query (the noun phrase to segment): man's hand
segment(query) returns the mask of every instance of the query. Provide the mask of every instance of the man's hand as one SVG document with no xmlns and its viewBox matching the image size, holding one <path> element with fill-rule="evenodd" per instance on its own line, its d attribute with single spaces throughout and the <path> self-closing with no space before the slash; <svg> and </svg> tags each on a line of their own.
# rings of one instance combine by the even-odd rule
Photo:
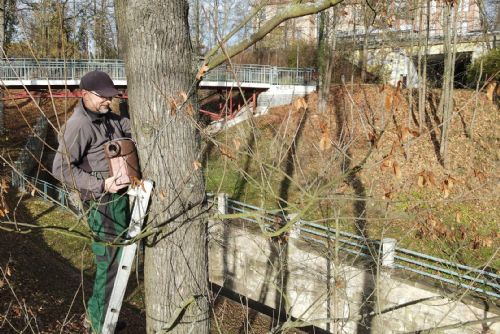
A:
<svg viewBox="0 0 500 334">
<path fill-rule="evenodd" d="M 118 177 L 114 176 L 113 176 L 106 179 L 105 180 L 105 184 L 104 188 L 105 192 L 112 193 L 117 193 L 119 190 L 124 188 L 128 186 L 128 184 L 121 184 L 117 185 L 116 182 L 118 179 Z"/>
</svg>

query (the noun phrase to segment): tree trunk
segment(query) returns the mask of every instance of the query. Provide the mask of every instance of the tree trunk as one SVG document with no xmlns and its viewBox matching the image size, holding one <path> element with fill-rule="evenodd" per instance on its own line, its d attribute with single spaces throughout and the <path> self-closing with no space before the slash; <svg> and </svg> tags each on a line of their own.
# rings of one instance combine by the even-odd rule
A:
<svg viewBox="0 0 500 334">
<path fill-rule="evenodd" d="M 188 5 L 186 0 L 163 1 L 159 0 L 116 0 L 117 11 L 127 18 L 119 21 L 120 37 L 127 39 L 120 45 L 126 45 L 126 65 L 130 111 L 133 133 L 138 145 L 143 178 L 152 179 L 155 183 L 155 191 L 149 211 L 147 232 L 155 228 L 155 233 L 147 239 L 145 265 L 145 284 L 147 327 L 147 333 L 155 333 L 173 326 L 172 333 L 209 333 L 208 304 L 207 300 L 208 288 L 206 221 L 203 216 L 205 193 L 203 176 L 201 170 L 193 167 L 193 162 L 200 157 L 200 137 L 192 119 L 182 110 L 175 112 L 167 101 L 169 97 L 179 99 L 179 92 L 192 93 L 194 89 L 193 54 L 188 27 Z M 179 312 L 179 307 L 184 307 L 185 312 Z M 190 98 L 195 101 L 195 95 Z"/>
<path fill-rule="evenodd" d="M 3 58 L 5 56 L 4 53 L 5 52 L 4 48 L 5 32 L 4 28 L 5 16 L 5 2 L 1 0 L 0 5 L 0 58 Z M 0 93 L 0 135 L 4 135 L 5 131 L 4 120 L 4 108 L 3 101 L 1 98 L 3 98 L 3 93 L 1 90 Z"/>
<path fill-rule="evenodd" d="M 420 15 L 419 36 L 420 34 L 419 43 L 419 58 L 418 62 L 419 80 L 419 85 L 418 89 L 419 97 L 418 107 L 419 119 L 419 132 L 422 133 L 425 121 L 426 96 L 427 94 L 427 59 L 428 47 L 430 31 L 430 0 L 425 0 L 425 22 L 424 17 L 423 0 L 420 4 Z M 422 38 L 424 40 L 422 46 Z M 425 23 L 425 30 L 424 27 L 424 21 Z"/>
<path fill-rule="evenodd" d="M 444 23 L 444 38 L 445 62 L 441 100 L 440 104 L 442 107 L 440 155 L 442 164 L 446 169 L 448 166 L 448 134 L 452 116 L 453 108 L 454 71 L 456 50 L 456 10 L 448 3 L 444 5 L 444 13 L 443 17 Z"/>
<path fill-rule="evenodd" d="M 4 55 L 3 55 L 5 36 L 5 24 L 4 26 L 5 18 L 5 1 L 1 0 L 3 1 L 0 1 L 0 43 L 2 53 L 0 55 L 3 59 Z"/>
<path fill-rule="evenodd" d="M 320 31 L 318 53 L 319 75 L 318 100 L 317 108 L 319 113 L 323 113 L 326 112 L 330 90 L 332 73 L 334 62 L 334 58 L 336 46 L 336 8 L 326 10 L 321 13 Z"/>
</svg>

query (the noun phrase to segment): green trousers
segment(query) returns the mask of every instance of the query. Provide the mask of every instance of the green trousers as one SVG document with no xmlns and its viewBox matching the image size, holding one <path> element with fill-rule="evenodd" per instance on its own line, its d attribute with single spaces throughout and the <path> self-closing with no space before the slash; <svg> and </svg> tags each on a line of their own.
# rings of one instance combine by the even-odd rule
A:
<svg viewBox="0 0 500 334">
<path fill-rule="evenodd" d="M 125 236 L 130 219 L 129 203 L 128 196 L 117 194 L 106 194 L 98 201 L 90 201 L 88 209 L 89 213 L 88 220 L 89 226 L 96 236 L 96 240 L 92 244 L 92 250 L 95 256 L 96 270 L 94 285 L 92 294 L 87 305 L 87 316 L 91 323 L 93 333 L 101 333 L 102 328 L 115 279 L 121 257 L 122 249 L 121 247 L 107 245 L 106 242 L 121 242 Z"/>
</svg>

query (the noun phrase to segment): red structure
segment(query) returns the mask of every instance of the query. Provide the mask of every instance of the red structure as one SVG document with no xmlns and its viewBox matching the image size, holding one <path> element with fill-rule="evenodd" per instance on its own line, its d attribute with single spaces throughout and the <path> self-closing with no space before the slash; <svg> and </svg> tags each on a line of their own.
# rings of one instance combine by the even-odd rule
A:
<svg viewBox="0 0 500 334">
<path fill-rule="evenodd" d="M 82 94 L 79 90 L 71 91 L 67 90 L 63 91 L 58 90 L 50 91 L 45 90 L 41 91 L 29 91 L 26 90 L 12 94 L 9 93 L 0 98 L 0 100 L 6 101 L 10 101 L 34 98 L 58 99 L 71 98 L 81 98 Z M 200 113 L 208 116 L 211 120 L 216 121 L 223 119 L 229 120 L 234 118 L 244 106 L 240 99 L 236 104 L 233 97 L 233 88 L 229 88 L 225 93 L 226 99 L 225 103 L 218 103 L 218 112 L 212 112 L 200 108 Z M 257 102 L 257 91 L 253 89 L 251 100 L 252 110 L 255 111 Z M 119 96 L 120 99 L 128 99 L 127 92 Z"/>
</svg>

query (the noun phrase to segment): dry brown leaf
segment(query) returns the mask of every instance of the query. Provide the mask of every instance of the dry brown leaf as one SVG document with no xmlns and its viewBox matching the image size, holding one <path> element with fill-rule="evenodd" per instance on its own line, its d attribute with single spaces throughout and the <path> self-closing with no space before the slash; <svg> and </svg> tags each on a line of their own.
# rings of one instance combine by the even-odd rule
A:
<svg viewBox="0 0 500 334">
<path fill-rule="evenodd" d="M 0 280 L 0 289 L 4 287 L 5 284 L 3 280 L 1 278 Z"/>
<path fill-rule="evenodd" d="M 389 94 L 387 94 L 385 98 L 385 104 L 384 102 L 385 110 L 386 112 L 390 112 L 392 109 L 392 101 L 393 99 L 391 95 Z"/>
<path fill-rule="evenodd" d="M 393 167 L 393 163 L 390 156 L 387 156 L 382 162 L 380 167 L 381 171 L 384 171 Z"/>
<path fill-rule="evenodd" d="M 324 132 L 321 137 L 319 145 L 320 150 L 323 151 L 330 149 L 332 145 L 331 142 L 330 135 L 329 137 L 329 132 Z"/>
<path fill-rule="evenodd" d="M 455 221 L 458 223 L 462 222 L 461 221 L 461 212 L 457 211 L 455 215 Z"/>
<path fill-rule="evenodd" d="M 209 69 L 209 67 L 205 64 L 203 64 L 199 70 L 196 76 L 196 80 L 201 80 L 201 79 L 206 73 Z"/>
<path fill-rule="evenodd" d="M 345 288 L 346 284 L 345 279 L 341 278 L 335 278 L 335 287 L 339 289 Z"/>
<path fill-rule="evenodd" d="M 227 157 L 232 160 L 234 160 L 236 159 L 234 154 L 233 153 L 228 147 L 224 146 L 220 146 L 219 148 L 222 155 L 226 156 Z"/>
<path fill-rule="evenodd" d="M 368 141 L 377 148 L 379 148 L 380 143 L 379 139 L 379 135 L 377 134 L 375 130 L 374 130 L 368 133 Z"/>
<path fill-rule="evenodd" d="M 141 187 L 143 191 L 147 191 L 145 189 L 144 181 L 134 176 L 132 176 L 131 179 L 131 187 L 133 188 L 141 186 L 139 187 Z"/>
<path fill-rule="evenodd" d="M 3 192 L 7 192 L 9 188 L 9 186 L 7 181 L 5 178 L 1 180 L 0 186 L 0 190 Z"/>
<path fill-rule="evenodd" d="M 180 91 L 179 94 L 179 95 L 182 99 L 182 103 L 183 102 L 187 101 L 188 97 L 188 96 L 184 91 Z"/>
<path fill-rule="evenodd" d="M 168 100 L 170 107 L 170 114 L 173 116 L 175 116 L 177 112 L 177 108 L 178 108 L 177 102 L 174 98 L 170 97 L 169 96 Z"/>
<path fill-rule="evenodd" d="M 9 276 L 9 278 L 12 274 L 10 266 L 7 266 L 5 271 L 7 276 Z"/>
<path fill-rule="evenodd" d="M 238 151 L 241 146 L 241 142 L 238 138 L 234 138 L 233 141 L 234 146 L 236 151 Z"/>
<path fill-rule="evenodd" d="M 308 106 L 303 97 L 301 97 L 294 100 L 292 104 L 296 111 L 300 110 L 302 108 L 307 109 Z"/>
<path fill-rule="evenodd" d="M 410 132 L 413 137 L 418 137 L 420 136 L 420 132 L 418 130 L 410 129 L 409 130 Z"/>
<path fill-rule="evenodd" d="M 409 139 L 410 135 L 410 131 L 408 127 L 403 127 L 401 130 L 400 137 L 402 141 L 407 141 Z"/>
<path fill-rule="evenodd" d="M 336 193 L 341 194 L 345 193 L 349 187 L 349 185 L 347 183 L 343 182 L 341 186 L 335 191 Z"/>
<path fill-rule="evenodd" d="M 384 194 L 383 199 L 390 199 L 394 198 L 394 193 L 391 191 L 385 191 Z"/>
<path fill-rule="evenodd" d="M 202 166 L 201 162 L 197 161 L 199 160 L 194 160 L 193 163 L 193 168 L 196 170 L 200 169 Z"/>
<path fill-rule="evenodd" d="M 166 196 L 164 192 L 162 190 L 158 195 L 161 201 L 165 200 Z"/>
<path fill-rule="evenodd" d="M 443 191 L 443 196 L 444 198 L 448 198 L 450 194 L 450 192 L 448 188 L 446 187 Z"/>
<path fill-rule="evenodd" d="M 394 140 L 392 145 L 391 150 L 389 154 L 390 156 L 394 155 L 398 153 L 398 151 L 401 151 L 401 144 L 396 140 Z"/>
<path fill-rule="evenodd" d="M 418 175 L 418 179 L 417 183 L 420 188 L 422 188 L 424 186 L 425 180 L 423 175 Z"/>
<path fill-rule="evenodd" d="M 192 104 L 191 103 L 187 103 L 185 108 L 185 112 L 190 116 L 193 117 L 194 115 L 194 108 Z"/>
<path fill-rule="evenodd" d="M 474 172 L 474 176 L 480 180 L 481 181 L 485 181 L 486 179 L 486 174 L 484 172 L 476 170 L 475 168 L 473 171 Z"/>
<path fill-rule="evenodd" d="M 394 162 L 393 165 L 393 171 L 397 179 L 401 179 L 402 177 L 402 175 L 400 167 L 398 163 L 396 162 Z"/>
<path fill-rule="evenodd" d="M 494 100 L 496 85 L 497 87 L 497 82 L 489 82 L 486 87 L 486 94 L 487 98 L 489 101 L 493 101 Z"/>
</svg>

